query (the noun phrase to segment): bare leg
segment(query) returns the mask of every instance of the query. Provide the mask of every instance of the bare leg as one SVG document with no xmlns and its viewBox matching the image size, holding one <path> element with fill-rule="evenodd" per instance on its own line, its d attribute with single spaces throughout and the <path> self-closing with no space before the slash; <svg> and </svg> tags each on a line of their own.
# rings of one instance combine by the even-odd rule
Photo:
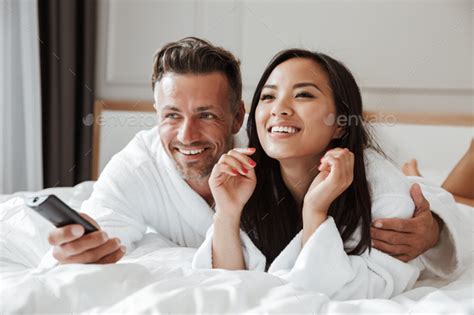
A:
<svg viewBox="0 0 474 315">
<path fill-rule="evenodd" d="M 474 138 L 468 150 L 457 164 L 450 173 L 442 185 L 443 188 L 452 193 L 452 194 L 461 198 L 473 200 L 474 202 Z"/>
<path fill-rule="evenodd" d="M 445 180 L 441 187 L 453 194 L 454 198 L 456 202 L 465 204 L 474 207 L 474 138 L 468 150 L 456 165 Z M 408 176 L 421 176 L 421 175 L 418 169 L 417 161 L 413 159 L 403 164 L 401 169 L 404 174 Z"/>
</svg>

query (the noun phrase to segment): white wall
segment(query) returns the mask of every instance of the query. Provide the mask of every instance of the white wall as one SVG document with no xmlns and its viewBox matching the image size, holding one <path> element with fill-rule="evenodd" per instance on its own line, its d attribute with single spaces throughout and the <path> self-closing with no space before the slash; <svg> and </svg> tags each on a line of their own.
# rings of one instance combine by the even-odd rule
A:
<svg viewBox="0 0 474 315">
<path fill-rule="evenodd" d="M 232 1 L 100 0 L 96 98 L 121 99 L 152 99 L 150 79 L 153 53 L 163 44 L 190 35 L 206 38 L 229 49 L 241 58 L 244 84 L 244 97 L 247 103 L 251 100 L 254 87 L 264 67 L 274 53 L 281 49 L 295 46 L 321 50 L 343 61 L 352 70 L 358 81 L 362 91 L 366 109 L 401 111 L 423 111 L 472 113 L 473 90 L 472 76 L 473 68 L 473 2 L 468 0 L 390 0 L 274 1 Z"/>
</svg>

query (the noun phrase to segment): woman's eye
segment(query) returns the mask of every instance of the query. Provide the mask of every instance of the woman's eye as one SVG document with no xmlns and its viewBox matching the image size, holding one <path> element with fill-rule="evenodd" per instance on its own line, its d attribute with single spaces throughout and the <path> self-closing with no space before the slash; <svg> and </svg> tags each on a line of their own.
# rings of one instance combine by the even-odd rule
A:
<svg viewBox="0 0 474 315">
<path fill-rule="evenodd" d="M 311 93 L 305 92 L 301 92 L 299 93 L 296 94 L 297 99 L 298 97 L 301 98 L 314 98 L 314 97 Z"/>
<path fill-rule="evenodd" d="M 274 97 L 272 95 L 268 94 L 262 94 L 260 98 L 261 101 L 273 99 Z"/>
<path fill-rule="evenodd" d="M 206 119 L 213 119 L 217 117 L 214 114 L 210 113 L 202 113 L 201 116 L 201 118 Z"/>
</svg>

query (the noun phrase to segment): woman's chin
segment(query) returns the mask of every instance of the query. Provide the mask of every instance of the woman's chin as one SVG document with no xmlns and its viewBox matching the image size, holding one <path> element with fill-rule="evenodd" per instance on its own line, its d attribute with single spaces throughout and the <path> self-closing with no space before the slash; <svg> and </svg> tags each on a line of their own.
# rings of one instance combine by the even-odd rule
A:
<svg viewBox="0 0 474 315">
<path fill-rule="evenodd" d="M 296 157 L 296 155 L 292 152 L 288 152 L 288 150 L 268 150 L 270 151 L 265 151 L 266 153 L 270 158 L 278 160 L 278 161 Z"/>
</svg>

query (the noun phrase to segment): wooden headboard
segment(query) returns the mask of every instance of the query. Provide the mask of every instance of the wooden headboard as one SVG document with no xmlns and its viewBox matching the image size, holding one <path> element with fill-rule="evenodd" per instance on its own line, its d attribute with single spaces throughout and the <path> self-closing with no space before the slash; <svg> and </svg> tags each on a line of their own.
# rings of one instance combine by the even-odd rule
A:
<svg viewBox="0 0 474 315">
<path fill-rule="evenodd" d="M 474 115 L 464 114 L 451 114 L 413 113 L 381 112 L 370 111 L 364 112 L 364 118 L 371 122 L 394 122 L 398 124 L 426 125 L 472 127 L 474 126 Z M 105 111 L 118 111 L 135 113 L 139 112 L 144 113 L 149 113 L 154 111 L 153 102 L 149 100 L 96 100 L 94 106 L 93 144 L 92 155 L 92 179 L 96 180 L 99 174 L 100 140 L 101 131 L 100 118 Z"/>
<path fill-rule="evenodd" d="M 92 170 L 91 179 L 96 180 L 99 174 L 100 139 L 101 130 L 100 121 L 100 117 L 102 117 L 103 111 L 115 111 L 138 112 L 154 112 L 153 101 L 143 100 L 126 101 L 120 100 L 96 100 L 94 104 L 94 118 L 95 116 L 93 127 L 92 156 Z"/>
</svg>

